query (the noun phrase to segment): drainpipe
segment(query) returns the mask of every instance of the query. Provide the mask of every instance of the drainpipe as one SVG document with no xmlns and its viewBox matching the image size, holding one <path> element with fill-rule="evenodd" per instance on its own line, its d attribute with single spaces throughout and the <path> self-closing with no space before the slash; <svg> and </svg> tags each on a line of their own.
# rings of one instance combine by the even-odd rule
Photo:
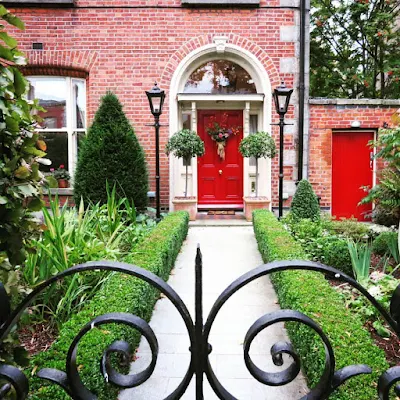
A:
<svg viewBox="0 0 400 400">
<path fill-rule="evenodd" d="M 299 105 L 298 134 L 298 181 L 303 180 L 303 162 L 304 140 L 304 124 L 305 102 L 305 57 L 306 23 L 306 0 L 300 0 L 300 55 L 299 78 Z"/>
</svg>

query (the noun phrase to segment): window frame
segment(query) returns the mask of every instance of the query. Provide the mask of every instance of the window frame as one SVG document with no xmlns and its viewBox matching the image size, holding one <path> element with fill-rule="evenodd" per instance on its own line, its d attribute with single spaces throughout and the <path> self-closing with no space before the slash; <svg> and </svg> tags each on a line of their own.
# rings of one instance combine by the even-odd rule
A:
<svg viewBox="0 0 400 400">
<path fill-rule="evenodd" d="M 51 80 L 53 78 L 63 78 L 66 82 L 66 128 L 51 128 L 37 129 L 38 133 L 55 132 L 66 132 L 68 141 L 68 171 L 71 176 L 71 186 L 73 186 L 74 175 L 77 162 L 78 152 L 78 134 L 82 133 L 86 134 L 87 130 L 87 83 L 85 78 L 79 78 L 70 76 L 48 75 L 27 75 L 28 82 L 30 77 L 34 78 L 38 78 Z M 73 107 L 74 103 L 73 82 L 78 81 L 83 82 L 85 103 L 85 128 L 74 128 L 74 116 Z M 52 165 L 55 169 L 57 167 Z"/>
</svg>

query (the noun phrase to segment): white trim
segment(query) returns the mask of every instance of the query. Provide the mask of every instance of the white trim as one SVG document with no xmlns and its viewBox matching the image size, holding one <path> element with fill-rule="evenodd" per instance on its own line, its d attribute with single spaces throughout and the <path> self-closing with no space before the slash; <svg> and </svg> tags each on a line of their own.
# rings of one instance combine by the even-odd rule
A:
<svg viewBox="0 0 400 400">
<path fill-rule="evenodd" d="M 77 155 L 78 151 L 77 146 L 77 132 L 86 132 L 86 128 L 74 128 L 73 106 L 74 102 L 73 95 L 73 81 L 78 81 L 83 82 L 84 87 L 85 111 L 85 118 L 86 116 L 85 126 L 87 126 L 87 112 L 86 79 L 65 76 L 51 75 L 28 75 L 27 78 L 31 77 L 38 78 L 45 80 L 50 80 L 53 78 L 61 78 L 65 79 L 66 85 L 66 127 L 53 129 L 49 128 L 42 129 L 38 129 L 38 132 L 67 132 L 68 148 L 68 170 L 71 176 L 71 182 L 73 185 L 73 177 L 77 161 Z"/>
<path fill-rule="evenodd" d="M 171 79 L 169 95 L 169 122 L 170 136 L 179 129 L 179 115 L 180 110 L 178 106 L 179 101 L 197 101 L 224 100 L 227 110 L 231 101 L 253 101 L 262 102 L 261 118 L 259 128 L 261 130 L 270 131 L 271 117 L 272 92 L 271 83 L 267 72 L 258 58 L 253 54 L 247 50 L 226 41 L 223 54 L 218 53 L 216 43 L 208 44 L 197 49 L 186 55 L 177 67 Z M 183 90 L 186 82 L 192 72 L 201 65 L 207 62 L 219 58 L 223 58 L 236 63 L 244 68 L 252 77 L 257 90 L 257 94 L 249 95 L 209 95 L 183 94 Z M 260 160 L 260 182 L 266 182 L 265 187 L 261 187 L 259 191 L 261 196 L 267 196 L 271 199 L 271 162 L 268 160 Z M 176 179 L 179 179 L 179 164 L 171 155 L 170 160 L 170 210 L 173 207 L 172 200 L 176 193 Z M 197 162 L 194 162 L 192 171 L 193 177 L 197 176 Z M 244 195 L 248 195 L 248 189 L 244 185 Z M 197 185 L 197 181 L 193 180 L 193 187 Z M 249 100 L 249 96 L 254 96 L 254 99 Z M 195 192 L 192 188 L 191 193 Z"/>
</svg>

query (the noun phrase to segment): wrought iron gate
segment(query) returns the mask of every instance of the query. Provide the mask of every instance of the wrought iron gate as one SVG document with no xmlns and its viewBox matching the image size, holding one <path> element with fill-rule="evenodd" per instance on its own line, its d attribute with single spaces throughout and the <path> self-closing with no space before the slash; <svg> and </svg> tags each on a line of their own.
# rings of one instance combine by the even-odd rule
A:
<svg viewBox="0 0 400 400">
<path fill-rule="evenodd" d="M 396 334 L 400 338 L 400 284 L 395 291 L 392 298 L 389 313 L 361 286 L 352 278 L 331 267 L 309 261 L 282 261 L 265 264 L 246 273 L 231 284 L 218 298 L 203 325 L 202 292 L 202 255 L 198 247 L 195 264 L 195 322 L 191 317 L 186 306 L 179 296 L 170 286 L 157 276 L 144 269 L 132 265 L 114 262 L 91 262 L 73 267 L 42 283 L 12 312 L 4 287 L 0 283 L 0 345 L 24 312 L 31 305 L 34 299 L 50 285 L 68 276 L 86 271 L 98 270 L 119 272 L 142 279 L 163 293 L 178 310 L 186 326 L 190 340 L 191 361 L 185 376 L 175 391 L 168 396 L 166 400 L 181 399 L 194 375 L 196 383 L 195 387 L 197 400 L 203 400 L 203 381 L 206 376 L 214 392 L 223 400 L 237 399 L 223 387 L 214 372 L 208 357 L 212 350 L 209 338 L 211 328 L 221 308 L 234 293 L 254 280 L 272 273 L 290 270 L 305 270 L 323 273 L 328 278 L 348 283 L 359 291 L 380 313 Z M 325 364 L 323 373 L 319 382 L 302 400 L 326 399 L 341 385 L 347 380 L 357 375 L 371 373 L 371 368 L 366 365 L 350 365 L 335 372 L 335 355 L 329 340 L 317 323 L 307 316 L 295 310 L 281 310 L 261 316 L 248 330 L 243 345 L 244 361 L 251 375 L 261 383 L 271 386 L 283 386 L 294 380 L 300 371 L 300 359 L 290 342 L 276 342 L 271 349 L 273 364 L 283 366 L 283 353 L 291 355 L 291 360 L 286 369 L 280 372 L 270 373 L 259 369 L 253 362 L 249 354 L 250 345 L 255 337 L 264 329 L 276 323 L 289 321 L 304 324 L 316 332 L 322 341 L 325 349 Z M 148 340 L 152 353 L 152 360 L 146 369 L 137 374 L 124 375 L 113 369 L 110 359 L 113 353 L 118 353 L 130 359 L 129 344 L 124 341 L 116 341 L 105 350 L 101 358 L 100 366 L 101 372 L 107 382 L 121 388 L 129 388 L 141 385 L 152 375 L 157 361 L 158 343 L 154 332 L 146 321 L 134 315 L 125 313 L 112 313 L 99 316 L 86 324 L 74 339 L 67 354 L 65 371 L 45 368 L 38 372 L 37 376 L 60 386 L 72 398 L 78 400 L 97 400 L 96 395 L 86 388 L 80 378 L 77 363 L 77 350 L 79 342 L 86 333 L 95 327 L 110 323 L 124 324 L 136 329 Z M 17 398 L 22 400 L 28 398 L 29 384 L 25 375 L 16 367 L 0 363 L 0 378 L 4 383 L 0 388 L 0 399 L 5 399 L 10 391 L 15 391 Z M 379 398 L 383 400 L 389 400 L 391 389 L 400 396 L 400 365 L 389 369 L 380 376 L 377 387 Z"/>
</svg>

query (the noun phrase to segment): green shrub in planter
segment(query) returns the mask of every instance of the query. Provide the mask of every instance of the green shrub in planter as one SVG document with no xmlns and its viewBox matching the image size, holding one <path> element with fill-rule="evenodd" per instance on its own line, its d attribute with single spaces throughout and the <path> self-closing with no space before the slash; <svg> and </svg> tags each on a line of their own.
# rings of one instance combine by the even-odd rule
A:
<svg viewBox="0 0 400 400">
<path fill-rule="evenodd" d="M 393 240 L 393 238 L 396 242 L 398 236 L 397 232 L 387 231 L 379 234 L 373 242 L 372 247 L 372 252 L 382 256 L 386 254 L 389 254 L 390 249 L 389 248 L 389 242 Z"/>
<path fill-rule="evenodd" d="M 116 186 L 118 197 L 125 197 L 139 209 L 144 209 L 147 205 L 148 179 L 147 167 L 143 150 L 131 126 L 122 109 L 122 105 L 114 94 L 109 92 L 102 99 L 101 104 L 95 116 L 94 121 L 88 132 L 87 136 L 82 142 L 75 176 L 74 191 L 75 202 L 79 205 L 81 196 L 85 203 L 98 203 L 105 204 L 107 200 L 106 182 L 111 187 Z"/>
<path fill-rule="evenodd" d="M 254 157 L 256 162 L 256 183 L 255 187 L 256 191 L 256 196 L 258 196 L 258 158 L 271 158 L 275 157 L 276 153 L 276 148 L 275 143 L 273 139 L 268 132 L 260 131 L 255 133 L 251 134 L 243 139 L 242 140 L 239 146 L 239 150 L 243 157 L 247 158 Z"/>
<path fill-rule="evenodd" d="M 188 189 L 188 165 L 191 158 L 197 156 L 201 156 L 205 153 L 204 142 L 200 138 L 195 131 L 192 131 L 188 129 L 184 129 L 179 131 L 172 135 L 167 144 L 165 148 L 166 154 L 168 155 L 172 153 L 175 157 L 179 158 L 183 158 L 186 162 L 185 181 L 185 197 L 187 197 Z"/>
<path fill-rule="evenodd" d="M 320 210 L 318 200 L 315 194 L 311 185 L 308 181 L 303 179 L 299 183 L 295 194 L 293 197 L 291 205 L 291 211 L 294 219 L 298 220 L 301 219 L 308 218 L 314 221 L 320 220 Z"/>
</svg>

